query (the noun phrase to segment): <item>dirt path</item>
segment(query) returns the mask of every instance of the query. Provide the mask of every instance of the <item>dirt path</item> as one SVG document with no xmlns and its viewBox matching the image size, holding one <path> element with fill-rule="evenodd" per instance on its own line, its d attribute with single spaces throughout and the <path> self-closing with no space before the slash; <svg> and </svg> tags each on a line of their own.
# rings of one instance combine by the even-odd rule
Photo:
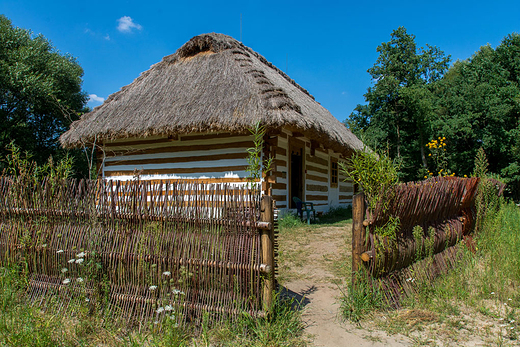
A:
<svg viewBox="0 0 520 347">
<path fill-rule="evenodd" d="M 341 226 L 311 227 L 285 230 L 280 236 L 280 273 L 279 280 L 286 294 L 297 298 L 302 301 L 303 313 L 303 320 L 306 325 L 305 331 L 314 346 L 407 346 L 411 343 L 405 336 L 389 336 L 384 332 L 368 330 L 342 320 L 340 313 L 340 303 L 341 291 L 345 286 L 344 278 L 348 278 L 350 255 L 349 250 L 351 225 L 345 224 Z"/>
</svg>

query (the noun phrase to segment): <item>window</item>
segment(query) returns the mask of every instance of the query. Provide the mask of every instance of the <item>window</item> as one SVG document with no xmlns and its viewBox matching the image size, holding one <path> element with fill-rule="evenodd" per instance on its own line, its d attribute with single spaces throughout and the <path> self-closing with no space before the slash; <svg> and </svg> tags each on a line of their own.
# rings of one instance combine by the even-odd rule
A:
<svg viewBox="0 0 520 347">
<path fill-rule="evenodd" d="M 331 188 L 335 188 L 338 187 L 338 162 L 336 158 L 331 158 L 330 164 L 331 162 L 330 175 L 330 186 Z"/>
</svg>

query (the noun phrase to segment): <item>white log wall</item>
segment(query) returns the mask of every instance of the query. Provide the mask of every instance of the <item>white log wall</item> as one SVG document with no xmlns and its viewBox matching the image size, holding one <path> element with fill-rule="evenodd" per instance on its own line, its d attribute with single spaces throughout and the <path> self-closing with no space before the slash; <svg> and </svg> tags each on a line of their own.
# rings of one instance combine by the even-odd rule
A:
<svg viewBox="0 0 520 347">
<path fill-rule="evenodd" d="M 330 177 L 331 158 L 336 158 L 340 163 L 345 161 L 340 158 L 340 154 L 323 148 L 319 148 L 315 149 L 315 154 L 311 156 L 310 139 L 303 137 L 297 139 L 305 142 L 304 175 L 304 191 L 305 201 L 313 202 L 317 211 L 327 212 L 331 207 L 349 206 L 352 202 L 353 190 L 353 183 L 339 171 L 338 178 L 338 185 L 331 188 Z M 272 194 L 275 199 L 278 208 L 283 209 L 290 207 L 289 184 L 289 172 L 290 158 L 289 143 L 292 133 L 288 130 L 284 129 L 284 135 L 278 138 L 278 146 L 281 150 L 276 153 L 277 188 L 272 190 Z M 281 154 L 285 151 L 285 155 Z"/>
<path fill-rule="evenodd" d="M 253 146 L 253 139 L 251 135 L 239 136 L 224 133 L 212 133 L 208 134 L 200 134 L 182 135 L 174 139 L 169 139 L 165 137 L 153 137 L 118 140 L 104 143 L 104 154 L 105 158 L 102 164 L 103 177 L 109 179 L 127 180 L 132 179 L 137 171 L 141 179 L 150 180 L 166 179 L 171 180 L 187 180 L 202 181 L 210 183 L 223 183 L 246 184 L 247 149 Z"/>
<path fill-rule="evenodd" d="M 209 133 L 184 135 L 171 139 L 159 136 L 143 138 L 131 138 L 104 143 L 104 159 L 101 165 L 103 177 L 108 179 L 129 180 L 134 178 L 135 173 L 139 173 L 140 179 L 147 180 L 192 180 L 197 182 L 218 183 L 229 183 L 235 185 L 247 185 L 247 148 L 253 147 L 253 137 L 249 135 L 238 136 L 227 133 Z M 315 149 L 315 153 L 311 156 L 310 139 L 299 136 L 298 140 L 305 142 L 304 175 L 304 200 L 314 203 L 317 211 L 328 211 L 331 207 L 346 206 L 352 203 L 353 186 L 339 170 L 337 187 L 330 187 L 330 161 L 332 157 L 342 161 L 338 153 L 322 148 Z M 273 186 L 272 193 L 278 208 L 285 209 L 289 207 L 289 172 L 290 158 L 289 143 L 292 133 L 284 128 L 282 136 L 278 136 L 275 164 L 276 182 Z"/>
</svg>

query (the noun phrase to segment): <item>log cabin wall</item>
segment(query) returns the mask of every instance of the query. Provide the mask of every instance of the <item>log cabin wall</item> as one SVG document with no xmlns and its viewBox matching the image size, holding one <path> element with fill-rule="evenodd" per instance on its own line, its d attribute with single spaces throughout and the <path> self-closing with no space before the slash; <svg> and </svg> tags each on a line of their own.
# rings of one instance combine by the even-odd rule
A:
<svg viewBox="0 0 520 347">
<path fill-rule="evenodd" d="M 241 185 L 247 183 L 247 148 L 253 147 L 253 137 L 249 135 L 234 135 L 227 133 L 198 133 L 171 137 L 159 136 L 143 138 L 132 138 L 112 141 L 104 143 L 105 158 L 102 164 L 103 177 L 109 179 L 128 180 L 133 178 L 135 172 L 139 172 L 140 179 L 165 179 L 197 181 L 203 181 L 209 183 L 229 183 Z"/>
<path fill-rule="evenodd" d="M 133 179 L 136 172 L 145 180 L 178 180 L 199 181 L 209 183 L 228 183 L 236 185 L 247 185 L 247 148 L 253 147 L 253 137 L 249 135 L 235 135 L 228 133 L 198 133 L 181 135 L 174 137 L 158 136 L 143 138 L 132 138 L 112 141 L 104 143 L 104 159 L 101 164 L 103 177 L 108 179 L 127 180 Z M 303 200 L 313 202 L 317 211 L 328 211 L 331 207 L 346 206 L 352 203 L 353 185 L 337 169 L 337 183 L 332 182 L 331 171 L 331 162 L 340 162 L 345 160 L 340 154 L 322 146 L 300 134 L 284 128 L 279 134 L 267 136 L 268 153 L 274 157 L 272 172 L 268 173 L 268 188 L 261 191 L 272 194 L 278 209 L 290 209 L 292 197 L 290 192 L 291 172 L 291 148 L 302 146 L 303 174 Z"/>
<path fill-rule="evenodd" d="M 331 162 L 344 162 L 345 158 L 338 153 L 324 148 L 317 143 L 296 132 L 294 133 L 287 129 L 284 129 L 278 136 L 278 141 L 276 147 L 275 163 L 273 176 L 276 176 L 276 183 L 272 185 L 272 195 L 276 202 L 276 207 L 280 209 L 291 208 L 290 202 L 292 198 L 289 186 L 291 173 L 290 167 L 291 163 L 291 143 L 295 140 L 300 141 L 304 143 L 303 180 L 303 200 L 313 202 L 317 211 L 327 211 L 332 207 L 349 206 L 352 202 L 353 190 L 353 185 L 351 181 L 345 181 L 346 177 L 337 169 L 337 182 L 334 184 L 331 177 Z"/>
</svg>

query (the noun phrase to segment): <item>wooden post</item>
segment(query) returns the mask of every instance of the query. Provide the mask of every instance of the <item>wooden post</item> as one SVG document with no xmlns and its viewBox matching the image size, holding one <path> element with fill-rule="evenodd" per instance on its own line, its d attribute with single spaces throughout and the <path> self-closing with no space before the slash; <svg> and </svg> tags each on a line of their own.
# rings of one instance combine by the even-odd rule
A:
<svg viewBox="0 0 520 347">
<path fill-rule="evenodd" d="M 271 270 L 264 277 L 262 294 L 263 310 L 267 313 L 271 310 L 273 303 L 274 286 L 275 282 L 274 275 L 274 213 L 273 197 L 264 195 L 261 200 L 261 207 L 260 222 L 270 222 L 270 228 L 266 230 L 260 230 L 261 234 L 262 258 L 262 263 L 268 265 Z"/>
<path fill-rule="evenodd" d="M 365 213 L 366 206 L 365 205 L 365 197 L 363 193 L 359 193 L 353 197 L 352 212 L 352 218 L 353 222 L 352 227 L 352 283 L 354 284 L 356 278 L 356 274 L 360 269 L 362 265 L 362 261 L 361 256 L 365 249 L 365 227 L 363 224 Z"/>
</svg>

